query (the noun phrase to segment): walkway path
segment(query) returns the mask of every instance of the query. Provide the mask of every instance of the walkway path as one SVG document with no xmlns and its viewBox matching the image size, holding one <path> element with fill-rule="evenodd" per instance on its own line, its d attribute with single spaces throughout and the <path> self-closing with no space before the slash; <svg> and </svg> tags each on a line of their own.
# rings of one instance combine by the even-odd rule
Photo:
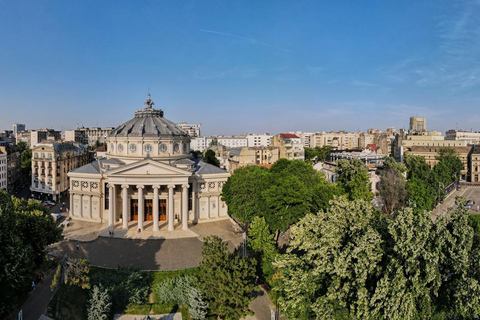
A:
<svg viewBox="0 0 480 320">
<path fill-rule="evenodd" d="M 44 276 L 43 282 L 37 284 L 36 288 L 30 295 L 22 307 L 23 313 L 23 320 L 38 320 L 42 314 L 46 314 L 48 304 L 52 298 L 55 292 L 50 292 L 50 284 L 51 284 L 54 272 L 52 271 Z"/>
</svg>

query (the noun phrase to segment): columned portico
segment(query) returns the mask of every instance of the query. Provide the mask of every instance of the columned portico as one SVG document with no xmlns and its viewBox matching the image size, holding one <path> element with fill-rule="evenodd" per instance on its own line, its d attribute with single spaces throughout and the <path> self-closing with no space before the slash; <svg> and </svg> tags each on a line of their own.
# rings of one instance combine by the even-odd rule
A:
<svg viewBox="0 0 480 320">
<path fill-rule="evenodd" d="M 182 185 L 183 190 L 182 191 L 182 229 L 184 230 L 188 230 L 188 191 L 189 185 L 187 184 L 183 184 L 185 185 Z"/>
<path fill-rule="evenodd" d="M 143 230 L 144 212 L 144 195 L 143 191 L 144 187 L 143 185 L 137 185 L 138 193 L 138 229 L 142 231 Z"/>
<path fill-rule="evenodd" d="M 123 201 L 122 224 L 123 224 L 122 228 L 125 230 L 129 229 L 128 228 L 128 191 L 129 185 L 122 185 L 123 194 L 122 195 Z"/>
<path fill-rule="evenodd" d="M 109 228 L 113 228 L 114 226 L 114 221 L 115 207 L 114 209 L 115 201 L 115 185 L 113 184 L 108 184 L 109 190 Z"/>
<path fill-rule="evenodd" d="M 158 185 L 154 185 L 153 188 L 154 192 L 153 203 L 153 231 L 158 231 L 159 229 L 159 190 L 160 186 Z"/>
<path fill-rule="evenodd" d="M 168 218 L 167 216 L 168 222 L 168 231 L 173 231 L 174 229 L 174 202 L 173 193 L 175 186 L 176 185 L 168 185 Z"/>
</svg>

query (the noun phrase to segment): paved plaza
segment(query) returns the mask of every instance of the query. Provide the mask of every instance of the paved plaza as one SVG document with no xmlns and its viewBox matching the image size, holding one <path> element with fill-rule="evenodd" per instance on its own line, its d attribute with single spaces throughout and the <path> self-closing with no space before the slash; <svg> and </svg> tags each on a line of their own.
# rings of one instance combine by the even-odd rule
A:
<svg viewBox="0 0 480 320">
<path fill-rule="evenodd" d="M 114 229 L 113 235 L 109 233 L 109 229 L 103 224 L 70 220 L 68 226 L 64 228 L 64 234 L 65 240 L 53 245 L 49 249 L 50 254 L 57 255 L 62 255 L 66 254 L 70 257 L 87 259 L 92 265 L 107 268 L 116 268 L 120 266 L 135 266 L 143 270 L 176 270 L 198 266 L 201 259 L 201 251 L 203 238 L 210 235 L 217 235 L 225 241 L 232 252 L 242 242 L 242 234 L 238 231 L 238 227 L 229 219 L 200 223 L 191 226 L 190 230 L 181 230 L 181 224 L 174 232 L 164 231 L 153 232 L 152 227 L 148 223 L 143 232 L 137 232 L 134 223 L 129 230 Z M 76 246 L 78 242 L 78 251 Z"/>
</svg>

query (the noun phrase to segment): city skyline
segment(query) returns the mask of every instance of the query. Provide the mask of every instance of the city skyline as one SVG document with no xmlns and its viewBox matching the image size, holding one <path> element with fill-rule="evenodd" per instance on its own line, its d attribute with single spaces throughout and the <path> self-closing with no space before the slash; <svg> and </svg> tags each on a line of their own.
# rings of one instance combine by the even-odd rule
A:
<svg viewBox="0 0 480 320">
<path fill-rule="evenodd" d="M 476 1 L 441 1 L 386 3 L 379 1 L 343 4 L 306 1 L 288 2 L 228 2 L 214 1 L 200 4 L 193 1 L 180 4 L 172 1 L 67 3 L 54 1 L 47 4 L 31 1 L 17 2 L 0 2 L 0 94 L 0 130 L 11 130 L 13 123 L 25 123 L 28 129 L 53 128 L 59 130 L 76 129 L 77 123 L 86 127 L 116 127 L 141 107 L 149 89 L 157 108 L 164 110 L 166 118 L 175 122 L 202 123 L 202 135 L 211 135 L 298 131 L 310 132 L 338 130 L 365 131 L 369 128 L 384 130 L 388 127 L 407 128 L 409 116 L 427 117 L 427 129 L 444 132 L 449 129 L 478 130 L 479 117 L 474 113 L 480 101 L 480 65 L 476 58 L 480 50 L 480 25 L 475 17 L 480 14 L 480 3 Z"/>
</svg>

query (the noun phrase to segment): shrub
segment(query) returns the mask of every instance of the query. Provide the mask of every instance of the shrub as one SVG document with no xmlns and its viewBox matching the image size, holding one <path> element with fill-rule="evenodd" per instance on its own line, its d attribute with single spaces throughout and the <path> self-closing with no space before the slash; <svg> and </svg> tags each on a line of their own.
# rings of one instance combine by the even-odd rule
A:
<svg viewBox="0 0 480 320">
<path fill-rule="evenodd" d="M 92 291 L 90 300 L 88 302 L 89 307 L 88 308 L 88 320 L 105 320 L 109 319 L 110 314 L 112 305 L 111 298 L 107 289 L 102 288 L 97 286 L 94 286 Z"/>
<path fill-rule="evenodd" d="M 58 265 L 58 266 L 55 273 L 51 283 L 50 288 L 52 290 L 56 287 L 57 287 L 60 281 L 61 273 L 62 266 L 60 265 Z"/>
</svg>

